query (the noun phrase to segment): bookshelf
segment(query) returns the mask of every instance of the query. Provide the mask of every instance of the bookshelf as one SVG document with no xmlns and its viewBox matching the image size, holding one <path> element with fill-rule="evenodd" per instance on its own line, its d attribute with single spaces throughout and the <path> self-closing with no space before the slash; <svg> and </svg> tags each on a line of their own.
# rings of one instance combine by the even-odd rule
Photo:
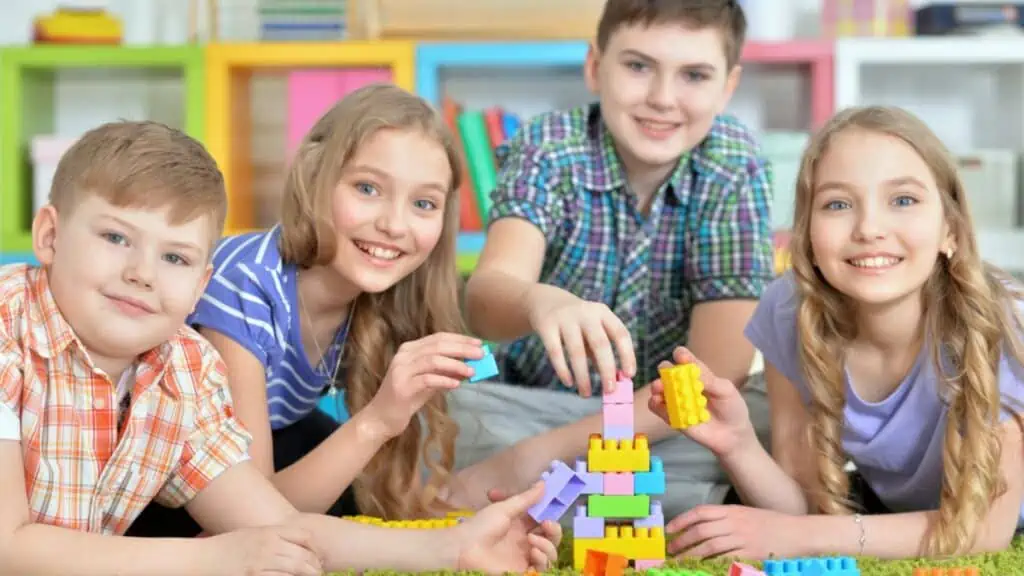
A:
<svg viewBox="0 0 1024 576">
<path fill-rule="evenodd" d="M 32 175 L 28 146 L 35 135 L 77 136 L 88 127 L 120 118 L 160 120 L 179 127 L 202 142 L 205 130 L 203 52 L 198 47 L 26 46 L 0 49 L 0 188 L 0 247 L 4 262 L 31 261 Z M 121 84 L 123 101 L 109 102 L 109 84 L 112 80 Z M 181 103 L 171 117 L 164 117 L 168 94 Z M 64 109 L 69 100 L 82 110 L 80 114 L 70 114 Z"/>
<path fill-rule="evenodd" d="M 350 41 L 334 43 L 253 43 L 210 44 L 206 48 L 206 105 L 207 119 L 206 144 L 224 172 L 229 202 L 225 234 L 236 234 L 258 227 L 252 191 L 254 186 L 251 151 L 237 144 L 250 142 L 252 138 L 252 100 L 250 96 L 250 82 L 255 72 L 291 74 L 301 71 L 315 71 L 318 76 L 292 76 L 292 89 L 296 88 L 295 83 L 331 81 L 327 70 L 356 69 L 388 69 L 393 83 L 411 91 L 415 89 L 414 80 L 415 44 L 409 41 L 391 41 Z M 319 99 L 316 105 L 323 106 L 326 101 Z"/>
</svg>

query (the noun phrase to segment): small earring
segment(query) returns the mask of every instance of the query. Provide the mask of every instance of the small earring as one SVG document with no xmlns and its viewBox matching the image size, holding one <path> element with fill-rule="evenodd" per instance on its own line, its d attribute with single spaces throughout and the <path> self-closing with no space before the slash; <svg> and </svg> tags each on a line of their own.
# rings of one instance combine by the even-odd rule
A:
<svg viewBox="0 0 1024 576">
<path fill-rule="evenodd" d="M 951 260 L 953 256 L 953 249 L 951 248 L 947 248 L 945 252 L 945 253 L 947 260 Z"/>
</svg>

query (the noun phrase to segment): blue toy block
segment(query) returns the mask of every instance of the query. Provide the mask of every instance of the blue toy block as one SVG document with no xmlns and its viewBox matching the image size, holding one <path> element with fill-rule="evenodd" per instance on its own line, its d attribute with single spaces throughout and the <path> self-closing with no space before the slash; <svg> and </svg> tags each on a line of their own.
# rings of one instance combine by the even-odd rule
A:
<svg viewBox="0 0 1024 576">
<path fill-rule="evenodd" d="M 585 483 L 576 473 L 561 461 L 553 461 L 549 470 L 543 473 L 542 477 L 545 483 L 545 493 L 543 498 L 527 511 L 538 523 L 547 520 L 559 520 L 584 490 Z"/>
<path fill-rule="evenodd" d="M 466 363 L 474 369 L 474 375 L 468 380 L 471 382 L 476 382 L 490 378 L 498 375 L 498 370 L 495 359 L 488 346 L 483 346 L 484 355 L 481 359 L 475 360 L 467 360 Z"/>
<path fill-rule="evenodd" d="M 576 475 L 583 480 L 585 485 L 582 493 L 587 495 L 594 494 L 603 494 L 604 490 L 604 486 L 603 481 L 604 477 L 603 473 L 591 472 L 588 471 L 588 465 L 586 460 L 577 459 L 575 466 Z"/>
<path fill-rule="evenodd" d="M 665 525 L 665 521 L 662 504 L 660 502 L 652 501 L 650 505 L 650 515 L 643 519 L 638 519 L 634 521 L 634 528 L 659 528 L 664 530 Z"/>
<path fill-rule="evenodd" d="M 803 558 L 765 560 L 763 564 L 763 571 L 768 576 L 861 576 L 855 558 L 849 557 L 809 557 Z"/>
<path fill-rule="evenodd" d="M 650 470 L 643 472 L 636 472 L 634 475 L 634 494 L 660 495 L 664 494 L 666 490 L 665 483 L 665 475 L 662 458 L 656 456 L 652 456 L 650 462 Z"/>
<path fill-rule="evenodd" d="M 635 436 L 635 430 L 633 426 L 623 425 L 615 425 L 603 424 L 603 434 L 602 438 L 606 440 L 632 440 Z"/>
<path fill-rule="evenodd" d="M 598 517 L 588 517 L 586 505 L 577 505 L 576 512 L 573 522 L 573 537 L 578 539 L 581 538 L 589 538 L 600 539 L 605 537 L 605 525 L 604 518 Z"/>
</svg>

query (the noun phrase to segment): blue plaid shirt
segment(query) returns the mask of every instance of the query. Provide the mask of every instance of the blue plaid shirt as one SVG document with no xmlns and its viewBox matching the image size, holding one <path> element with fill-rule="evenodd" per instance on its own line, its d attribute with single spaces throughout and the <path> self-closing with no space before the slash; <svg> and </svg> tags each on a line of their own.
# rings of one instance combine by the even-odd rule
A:
<svg viewBox="0 0 1024 576">
<path fill-rule="evenodd" d="M 586 300 L 606 303 L 632 333 L 638 364 L 637 387 L 656 379 L 658 362 L 671 358 L 672 348 L 687 341 L 692 308 L 702 302 L 730 299 L 758 299 L 774 275 L 771 217 L 770 169 L 751 133 L 735 118 L 723 115 L 716 118 L 707 137 L 684 157 L 654 198 L 647 216 L 640 211 L 635 196 L 628 191 L 626 176 L 596 104 L 544 114 L 524 124 L 514 138 L 498 149 L 500 168 L 489 221 L 515 216 L 530 221 L 540 229 L 547 241 L 541 281 L 567 290 Z M 561 388 L 539 336 L 531 334 L 499 349 L 504 381 L 525 386 Z M 597 372 L 592 370 L 592 380 L 599 391 Z"/>
</svg>

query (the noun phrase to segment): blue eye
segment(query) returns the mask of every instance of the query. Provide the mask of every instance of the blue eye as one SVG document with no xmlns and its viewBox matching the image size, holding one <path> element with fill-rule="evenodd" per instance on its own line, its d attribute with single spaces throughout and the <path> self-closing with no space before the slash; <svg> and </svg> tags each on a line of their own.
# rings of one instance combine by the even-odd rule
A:
<svg viewBox="0 0 1024 576">
<path fill-rule="evenodd" d="M 636 72 L 641 72 L 646 71 L 648 67 L 645 63 L 638 61 L 630 61 L 626 63 L 626 67 L 630 70 Z"/>
<path fill-rule="evenodd" d="M 709 77 L 706 73 L 697 71 L 689 71 L 685 73 L 687 81 L 696 82 L 706 81 Z"/>
<path fill-rule="evenodd" d="M 190 264 L 187 259 L 177 254 L 170 253 L 164 255 L 164 260 L 172 264 L 177 265 L 182 265 L 186 266 Z"/>
<path fill-rule="evenodd" d="M 418 200 L 414 203 L 418 209 L 419 208 L 423 210 L 432 210 L 437 209 L 437 204 L 430 200 Z"/>
<path fill-rule="evenodd" d="M 356 190 L 364 194 L 369 195 L 375 195 L 377 192 L 376 188 L 372 185 L 364 182 L 360 182 L 355 185 Z"/>
<path fill-rule="evenodd" d="M 849 207 L 849 205 L 846 201 L 835 200 L 827 203 L 824 207 L 827 210 L 840 210 Z"/>
<path fill-rule="evenodd" d="M 127 239 L 121 234 L 114 232 L 105 232 L 100 235 L 109 242 L 113 244 L 119 245 L 123 245 L 127 244 Z"/>
<path fill-rule="evenodd" d="M 894 199 L 894 202 L 897 206 L 904 207 L 910 206 L 918 203 L 917 199 L 907 195 L 901 195 Z"/>
</svg>

